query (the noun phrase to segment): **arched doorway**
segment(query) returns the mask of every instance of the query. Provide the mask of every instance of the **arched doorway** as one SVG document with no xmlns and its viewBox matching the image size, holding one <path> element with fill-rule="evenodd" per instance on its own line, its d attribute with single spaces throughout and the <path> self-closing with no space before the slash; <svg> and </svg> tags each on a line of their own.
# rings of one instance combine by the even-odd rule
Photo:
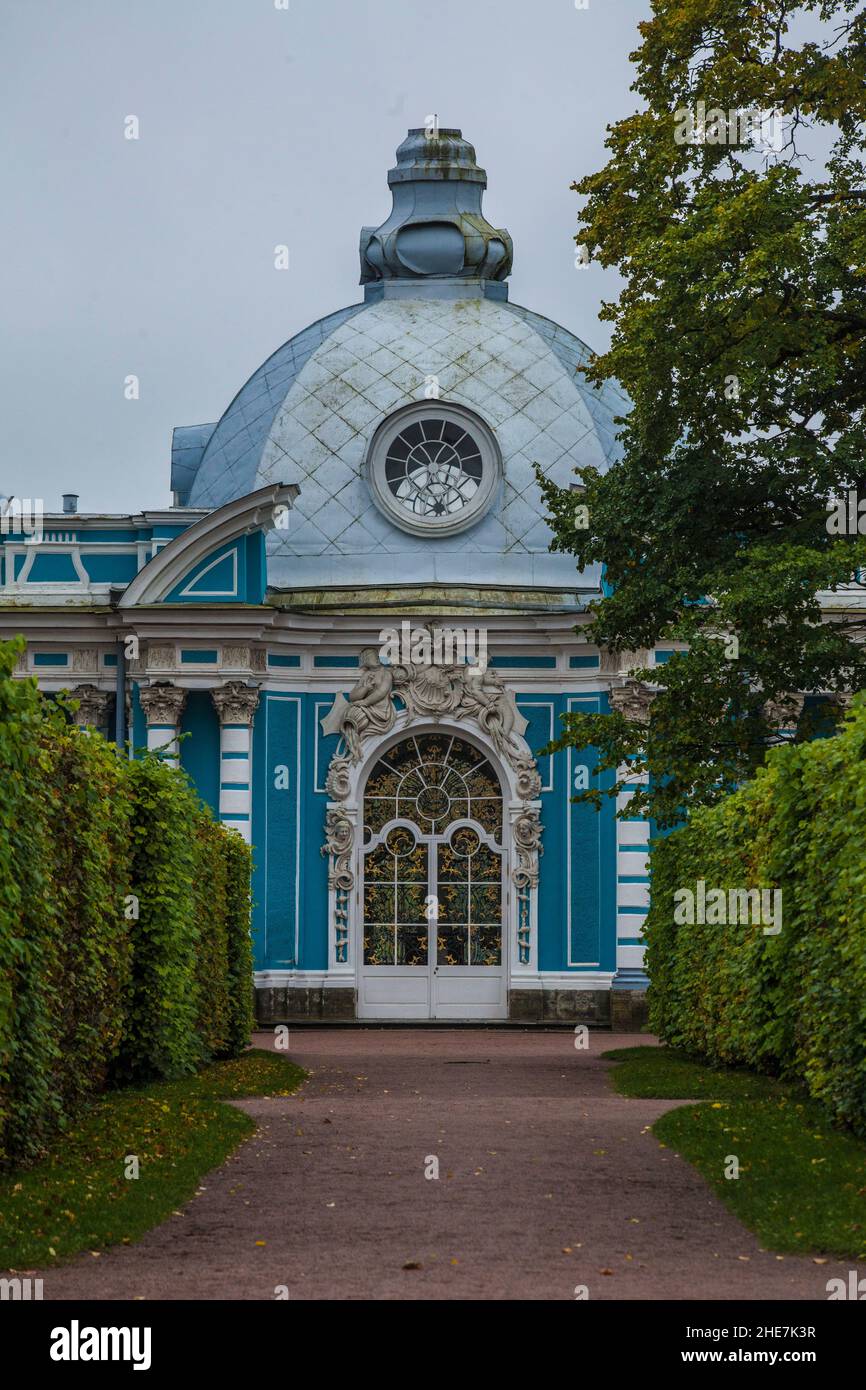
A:
<svg viewBox="0 0 866 1390">
<path fill-rule="evenodd" d="M 506 1018 L 507 869 L 503 835 L 503 794 L 498 775 L 486 754 L 468 740 L 448 732 L 426 732 L 407 735 L 376 759 L 367 777 L 362 803 L 363 835 L 359 857 L 360 921 L 358 1011 L 360 1017 L 397 1018 Z"/>
</svg>

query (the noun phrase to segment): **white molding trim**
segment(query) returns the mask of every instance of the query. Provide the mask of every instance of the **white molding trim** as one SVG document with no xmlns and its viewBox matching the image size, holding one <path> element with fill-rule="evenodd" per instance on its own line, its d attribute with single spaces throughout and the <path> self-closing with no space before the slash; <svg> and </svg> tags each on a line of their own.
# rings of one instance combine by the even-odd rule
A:
<svg viewBox="0 0 866 1390">
<path fill-rule="evenodd" d="M 609 989 L 614 976 L 613 972 L 585 971 L 549 971 L 533 972 L 523 975 L 512 973 L 507 986 L 513 990 L 532 990 L 536 991 L 553 989 L 581 991 L 591 989 Z M 343 969 L 324 972 L 287 969 L 273 969 L 253 972 L 255 985 L 262 988 L 283 988 L 293 986 L 315 988 L 356 988 L 355 971 Z"/>
<path fill-rule="evenodd" d="M 545 990 L 555 989 L 567 990 L 609 989 L 615 973 L 595 970 L 575 970 L 564 971 L 541 971 L 522 976 L 518 974 L 511 975 L 510 989 Z"/>
<path fill-rule="evenodd" d="M 285 969 L 254 971 L 254 982 L 256 987 L 267 988 L 282 988 L 294 986 L 313 988 L 355 988 L 356 981 L 353 972 L 328 972 Z"/>
<path fill-rule="evenodd" d="M 186 530 L 171 540 L 145 566 L 129 584 L 120 600 L 118 607 L 125 609 L 138 605 L 160 603 L 172 591 L 185 575 L 216 548 L 260 529 L 269 530 L 275 525 L 274 510 L 279 505 L 291 507 L 301 491 L 297 484 L 271 484 L 241 498 L 235 499 L 195 522 Z"/>
<path fill-rule="evenodd" d="M 233 548 L 219 553 L 201 570 L 196 572 L 186 585 L 180 592 L 181 597 L 204 598 L 234 598 L 238 596 L 238 551 L 236 543 Z M 228 559 L 232 561 L 232 582 L 231 589 L 223 590 L 213 590 L 199 589 L 193 590 L 192 586 L 196 585 L 213 569 Z"/>
</svg>

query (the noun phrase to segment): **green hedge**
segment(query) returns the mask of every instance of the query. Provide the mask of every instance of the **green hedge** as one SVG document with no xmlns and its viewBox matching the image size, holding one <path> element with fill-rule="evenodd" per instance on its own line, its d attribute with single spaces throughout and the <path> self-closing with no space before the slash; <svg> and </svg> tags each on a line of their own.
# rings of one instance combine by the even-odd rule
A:
<svg viewBox="0 0 866 1390">
<path fill-rule="evenodd" d="M 842 731 L 834 737 L 775 749 L 755 779 L 715 807 L 694 811 L 687 826 L 653 843 L 651 906 L 646 926 L 651 1025 L 666 1042 L 720 1064 L 746 1066 L 803 1080 L 812 1096 L 824 1103 L 838 1121 L 866 1137 L 866 761 L 866 706 L 858 698 Z M 716 924 L 676 922 L 674 892 L 687 887 L 694 891 L 699 879 L 710 889 L 781 889 L 781 932 L 767 935 L 762 922 Z"/>
<path fill-rule="evenodd" d="M 238 832 L 229 832 L 226 850 L 226 901 L 228 988 L 228 1011 L 226 1044 L 223 1056 L 234 1057 L 240 1055 L 248 1043 L 254 1022 L 253 965 L 251 934 L 249 928 L 252 907 L 251 896 L 250 851 Z"/>
<path fill-rule="evenodd" d="M 197 1030 L 207 1060 L 227 1055 L 232 987 L 229 974 L 227 881 L 230 853 L 234 841 L 241 842 L 236 833 L 229 838 L 224 830 L 210 818 L 202 816 L 197 826 L 198 850 L 194 880 L 195 920 L 199 922 L 210 920 L 211 930 L 202 936 L 196 956 Z M 241 925 L 249 938 L 249 912 Z"/>
<path fill-rule="evenodd" d="M 251 1033 L 250 852 L 238 833 L 217 825 L 182 773 L 150 755 L 131 762 L 95 732 L 85 732 L 69 723 L 61 704 L 41 699 L 33 681 L 11 677 L 21 642 L 0 644 L 0 1076 L 0 1163 L 32 1161 L 95 1093 L 107 1085 L 177 1077 L 216 1057 L 238 1056 Z"/>
<path fill-rule="evenodd" d="M 202 1045 L 196 1030 L 198 1015 L 198 985 L 196 955 L 204 923 L 196 918 L 195 880 L 199 853 L 197 799 L 185 780 L 169 765 L 154 758 L 145 758 L 127 766 L 133 805 L 130 852 L 131 890 L 137 899 L 138 916 L 129 922 L 133 957 L 123 1036 L 114 1070 L 115 1079 L 141 1084 L 160 1078 L 171 1079 L 194 1071 L 202 1058 Z"/>
</svg>

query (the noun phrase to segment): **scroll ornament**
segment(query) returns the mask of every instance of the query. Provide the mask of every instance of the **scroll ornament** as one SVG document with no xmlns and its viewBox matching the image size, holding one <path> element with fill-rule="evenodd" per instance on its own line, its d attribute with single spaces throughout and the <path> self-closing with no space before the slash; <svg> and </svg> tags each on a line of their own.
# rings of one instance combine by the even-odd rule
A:
<svg viewBox="0 0 866 1390">
<path fill-rule="evenodd" d="M 333 803 L 345 802 L 350 794 L 352 768 L 362 761 L 366 742 L 390 733 L 398 720 L 397 698 L 402 702 L 408 721 L 443 718 L 472 719 L 515 773 L 516 790 L 522 804 L 512 827 L 516 852 L 512 876 L 518 900 L 518 945 L 521 964 L 530 962 L 530 894 L 537 884 L 542 829 L 537 801 L 542 787 L 535 759 L 523 737 L 528 723 L 518 710 L 513 692 L 506 689 L 500 675 L 489 666 L 419 664 L 384 666 L 376 648 L 364 648 L 360 655 L 361 674 L 347 698 L 339 693 L 321 725 L 324 735 L 338 735 L 342 741 L 331 761 L 325 786 Z M 329 885 L 334 890 L 336 959 L 346 961 L 348 945 L 348 900 L 355 883 L 351 865 L 355 825 L 343 807 L 330 806 L 326 818 L 326 841 L 321 850 L 330 857 Z"/>
</svg>

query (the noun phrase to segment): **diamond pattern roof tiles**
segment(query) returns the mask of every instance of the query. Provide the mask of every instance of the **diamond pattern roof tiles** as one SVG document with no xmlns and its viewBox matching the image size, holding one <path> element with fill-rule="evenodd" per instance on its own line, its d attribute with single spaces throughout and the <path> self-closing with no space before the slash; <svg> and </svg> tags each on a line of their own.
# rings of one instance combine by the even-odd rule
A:
<svg viewBox="0 0 866 1390">
<path fill-rule="evenodd" d="M 573 558 L 549 554 L 545 508 L 534 474 L 535 463 L 562 485 L 570 482 L 575 465 L 591 462 L 602 468 L 618 454 L 614 416 L 627 410 L 627 401 L 615 385 L 594 389 L 576 369 L 590 357 L 589 349 L 566 330 L 519 306 L 492 300 L 451 301 L 425 298 L 353 305 L 314 324 L 273 355 L 238 394 L 207 442 L 190 495 L 191 505 L 214 506 L 270 481 L 298 482 L 301 490 L 286 533 L 268 539 L 269 579 L 275 585 L 383 582 L 381 554 L 390 556 L 384 571 L 390 582 L 447 581 L 537 583 L 574 585 Z M 470 529 L 448 539 L 408 535 L 373 506 L 364 474 L 364 462 L 375 428 L 396 408 L 422 400 L 429 378 L 436 377 L 441 399 L 465 406 L 483 418 L 498 437 L 505 482 L 487 515 Z"/>
</svg>

